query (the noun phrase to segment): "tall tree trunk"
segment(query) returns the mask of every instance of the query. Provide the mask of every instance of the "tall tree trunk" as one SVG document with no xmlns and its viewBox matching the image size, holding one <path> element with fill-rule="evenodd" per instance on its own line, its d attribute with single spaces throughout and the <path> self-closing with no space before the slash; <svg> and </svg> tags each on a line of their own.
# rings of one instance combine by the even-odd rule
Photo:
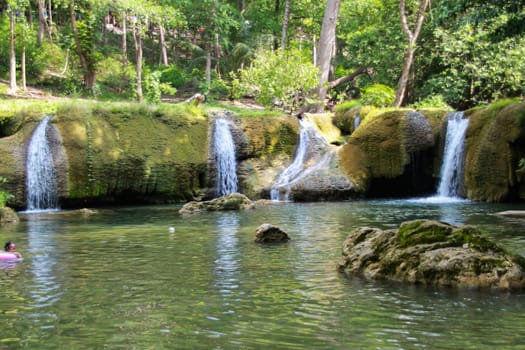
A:
<svg viewBox="0 0 525 350">
<path fill-rule="evenodd" d="M 317 91 L 317 97 L 320 103 L 317 107 L 317 111 L 322 111 L 327 92 L 327 85 L 329 78 L 331 63 L 335 45 L 336 33 L 336 26 L 339 10 L 341 0 L 327 0 L 326 7 L 321 30 L 321 35 L 319 40 L 318 55 L 318 66 L 320 70 L 320 79 Z"/>
<path fill-rule="evenodd" d="M 408 45 L 405 51 L 402 72 L 397 86 L 394 107 L 400 107 L 403 103 L 407 94 L 407 87 L 409 82 L 410 74 L 414 60 L 416 48 L 416 43 L 423 25 L 426 10 L 429 4 L 430 0 L 420 0 L 419 8 L 416 20 L 415 27 L 413 31 L 409 28 L 406 10 L 406 5 L 405 0 L 400 0 L 400 19 L 403 30 L 408 39 Z"/>
<path fill-rule="evenodd" d="M 95 83 L 96 73 L 94 65 L 91 61 L 86 55 L 82 46 L 82 43 L 79 37 L 78 29 L 75 14 L 75 5 L 74 0 L 70 0 L 69 5 L 69 12 L 73 35 L 75 42 L 75 47 L 81 63 L 83 71 L 83 80 L 87 88 L 92 89 Z"/>
<path fill-rule="evenodd" d="M 38 45 L 41 45 L 44 39 L 44 36 L 47 29 L 47 23 L 45 15 L 46 8 L 45 4 L 45 0 L 38 0 L 38 26 L 37 39 Z"/>
<path fill-rule="evenodd" d="M 121 43 L 122 57 L 122 64 L 124 68 L 127 67 L 127 17 L 127 13 L 125 10 L 122 15 L 122 39 Z"/>
<path fill-rule="evenodd" d="M 167 66 L 168 64 L 168 59 L 167 50 L 166 46 L 164 29 L 162 25 L 159 25 L 160 44 L 161 50 L 161 64 Z"/>
<path fill-rule="evenodd" d="M 25 91 L 27 87 L 26 80 L 26 45 L 24 41 L 22 48 L 21 61 L 21 69 L 22 87 Z"/>
<path fill-rule="evenodd" d="M 288 27 L 289 21 L 291 4 L 291 0 L 286 0 L 285 5 L 283 20 L 282 30 L 281 41 L 281 50 L 286 50 L 287 34 Z"/>
<path fill-rule="evenodd" d="M 49 40 L 52 40 L 53 25 L 52 6 L 51 0 L 48 0 L 48 4 L 47 8 L 48 14 L 48 27 L 47 25 L 48 30 L 48 34 Z"/>
<path fill-rule="evenodd" d="M 138 28 L 133 28 L 133 32 L 132 30 L 135 45 L 136 57 L 136 90 L 137 99 L 140 103 L 143 101 L 142 78 L 142 66 L 143 46 L 143 42 L 142 36 Z"/>
<path fill-rule="evenodd" d="M 15 10 L 10 6 L 8 13 L 9 13 L 10 29 L 10 75 L 9 73 L 10 79 L 10 87 L 9 92 L 13 94 L 17 92 L 16 71 L 16 63 L 15 40 Z"/>
<path fill-rule="evenodd" d="M 209 89 L 211 85 L 211 45 L 208 43 L 206 43 L 205 47 L 206 63 L 205 72 L 207 88 Z"/>
</svg>

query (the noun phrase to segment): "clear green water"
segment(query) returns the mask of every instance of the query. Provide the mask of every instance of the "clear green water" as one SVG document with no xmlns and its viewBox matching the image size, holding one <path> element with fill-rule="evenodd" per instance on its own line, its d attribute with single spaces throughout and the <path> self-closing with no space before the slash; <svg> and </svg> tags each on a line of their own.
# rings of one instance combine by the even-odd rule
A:
<svg viewBox="0 0 525 350">
<path fill-rule="evenodd" d="M 503 244 L 525 256 L 524 220 L 503 218 L 491 214 L 501 210 L 521 209 L 515 206 L 472 203 L 433 204 L 405 201 L 360 201 L 352 202 L 305 204 L 276 204 L 246 212 L 209 213 L 183 218 L 177 214 L 178 206 L 105 209 L 88 218 L 57 213 L 39 214 L 22 214 L 22 223 L 0 228 L 0 241 L 14 240 L 25 259 L 13 266 L 4 264 L 0 270 L 0 349 L 420 349 L 522 349 L 525 343 L 525 293 L 517 294 L 435 289 L 368 280 L 355 276 L 349 278 L 336 272 L 336 263 L 341 253 L 342 242 L 351 231 L 359 226 L 396 227 L 400 222 L 416 218 L 440 219 L 455 224 L 474 224 L 489 232 Z M 287 231 L 293 240 L 283 245 L 264 246 L 253 243 L 256 227 L 265 222 L 275 224 Z M 167 232 L 170 225 L 177 230 L 173 233 Z"/>
</svg>

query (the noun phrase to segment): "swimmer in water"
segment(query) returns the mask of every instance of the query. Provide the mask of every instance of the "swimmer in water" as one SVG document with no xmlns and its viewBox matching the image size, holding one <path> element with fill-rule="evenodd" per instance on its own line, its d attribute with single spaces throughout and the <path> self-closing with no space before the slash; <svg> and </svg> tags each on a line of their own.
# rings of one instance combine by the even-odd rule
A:
<svg viewBox="0 0 525 350">
<path fill-rule="evenodd" d="M 16 255 L 17 258 L 22 258 L 22 255 L 18 252 L 16 250 L 16 246 L 13 242 L 9 241 L 7 243 L 6 241 L 4 248 L 5 252 L 7 252 Z"/>
</svg>

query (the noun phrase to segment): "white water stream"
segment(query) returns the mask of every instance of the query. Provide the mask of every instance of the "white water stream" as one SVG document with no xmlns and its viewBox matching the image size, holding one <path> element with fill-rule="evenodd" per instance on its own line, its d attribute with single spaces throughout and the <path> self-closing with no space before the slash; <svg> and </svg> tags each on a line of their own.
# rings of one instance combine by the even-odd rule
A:
<svg viewBox="0 0 525 350">
<path fill-rule="evenodd" d="M 27 211 L 58 209 L 57 185 L 52 152 L 46 134 L 51 116 L 48 115 L 41 121 L 35 129 L 29 143 L 26 165 L 27 177 L 26 186 L 27 184 Z"/>
<path fill-rule="evenodd" d="M 456 112 L 449 114 L 448 119 L 447 129 L 443 159 L 440 175 L 440 183 L 437 192 L 437 197 L 450 197 L 455 198 L 460 196 L 461 187 L 463 183 L 464 155 L 466 131 L 469 123 L 469 119 L 464 117 L 464 112 Z"/>
<path fill-rule="evenodd" d="M 215 121 L 214 135 L 213 142 L 215 154 L 215 160 L 217 172 L 216 179 L 216 194 L 218 197 L 237 192 L 238 190 L 237 183 L 238 181 L 236 172 L 237 168 L 235 152 L 235 146 L 230 128 L 229 123 L 226 119 L 218 118 Z"/>
</svg>

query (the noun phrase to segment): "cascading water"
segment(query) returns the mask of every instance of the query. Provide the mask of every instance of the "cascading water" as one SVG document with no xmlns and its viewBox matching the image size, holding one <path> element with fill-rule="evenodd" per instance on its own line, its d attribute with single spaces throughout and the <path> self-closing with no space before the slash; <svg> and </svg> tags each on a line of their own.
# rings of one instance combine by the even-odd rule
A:
<svg viewBox="0 0 525 350">
<path fill-rule="evenodd" d="M 237 168 L 235 152 L 235 146 L 229 124 L 227 120 L 220 118 L 216 118 L 215 121 L 214 135 L 213 142 L 215 155 L 216 173 L 216 195 L 220 197 L 228 194 L 238 192 L 237 183 L 238 181 L 236 172 Z"/>
<path fill-rule="evenodd" d="M 469 119 L 464 117 L 464 112 L 449 113 L 447 124 L 447 128 L 443 161 L 440 174 L 440 182 L 437 193 L 437 197 L 459 197 L 463 180 L 464 145 Z"/>
<path fill-rule="evenodd" d="M 27 177 L 27 211 L 58 209 L 57 185 L 52 153 L 50 145 L 47 139 L 46 134 L 51 116 L 46 116 L 38 125 L 34 131 L 29 143 L 26 165 Z"/>
<path fill-rule="evenodd" d="M 328 159 L 328 157 L 324 157 L 321 161 L 309 167 L 304 166 L 307 163 L 311 163 L 308 158 L 310 149 L 320 145 L 323 147 L 328 145 L 324 138 L 310 122 L 303 118 L 299 120 L 300 126 L 299 140 L 293 161 L 279 176 L 272 186 L 270 194 L 272 201 L 289 201 L 290 199 L 291 185 L 296 181 L 306 176 L 325 163 Z"/>
</svg>

